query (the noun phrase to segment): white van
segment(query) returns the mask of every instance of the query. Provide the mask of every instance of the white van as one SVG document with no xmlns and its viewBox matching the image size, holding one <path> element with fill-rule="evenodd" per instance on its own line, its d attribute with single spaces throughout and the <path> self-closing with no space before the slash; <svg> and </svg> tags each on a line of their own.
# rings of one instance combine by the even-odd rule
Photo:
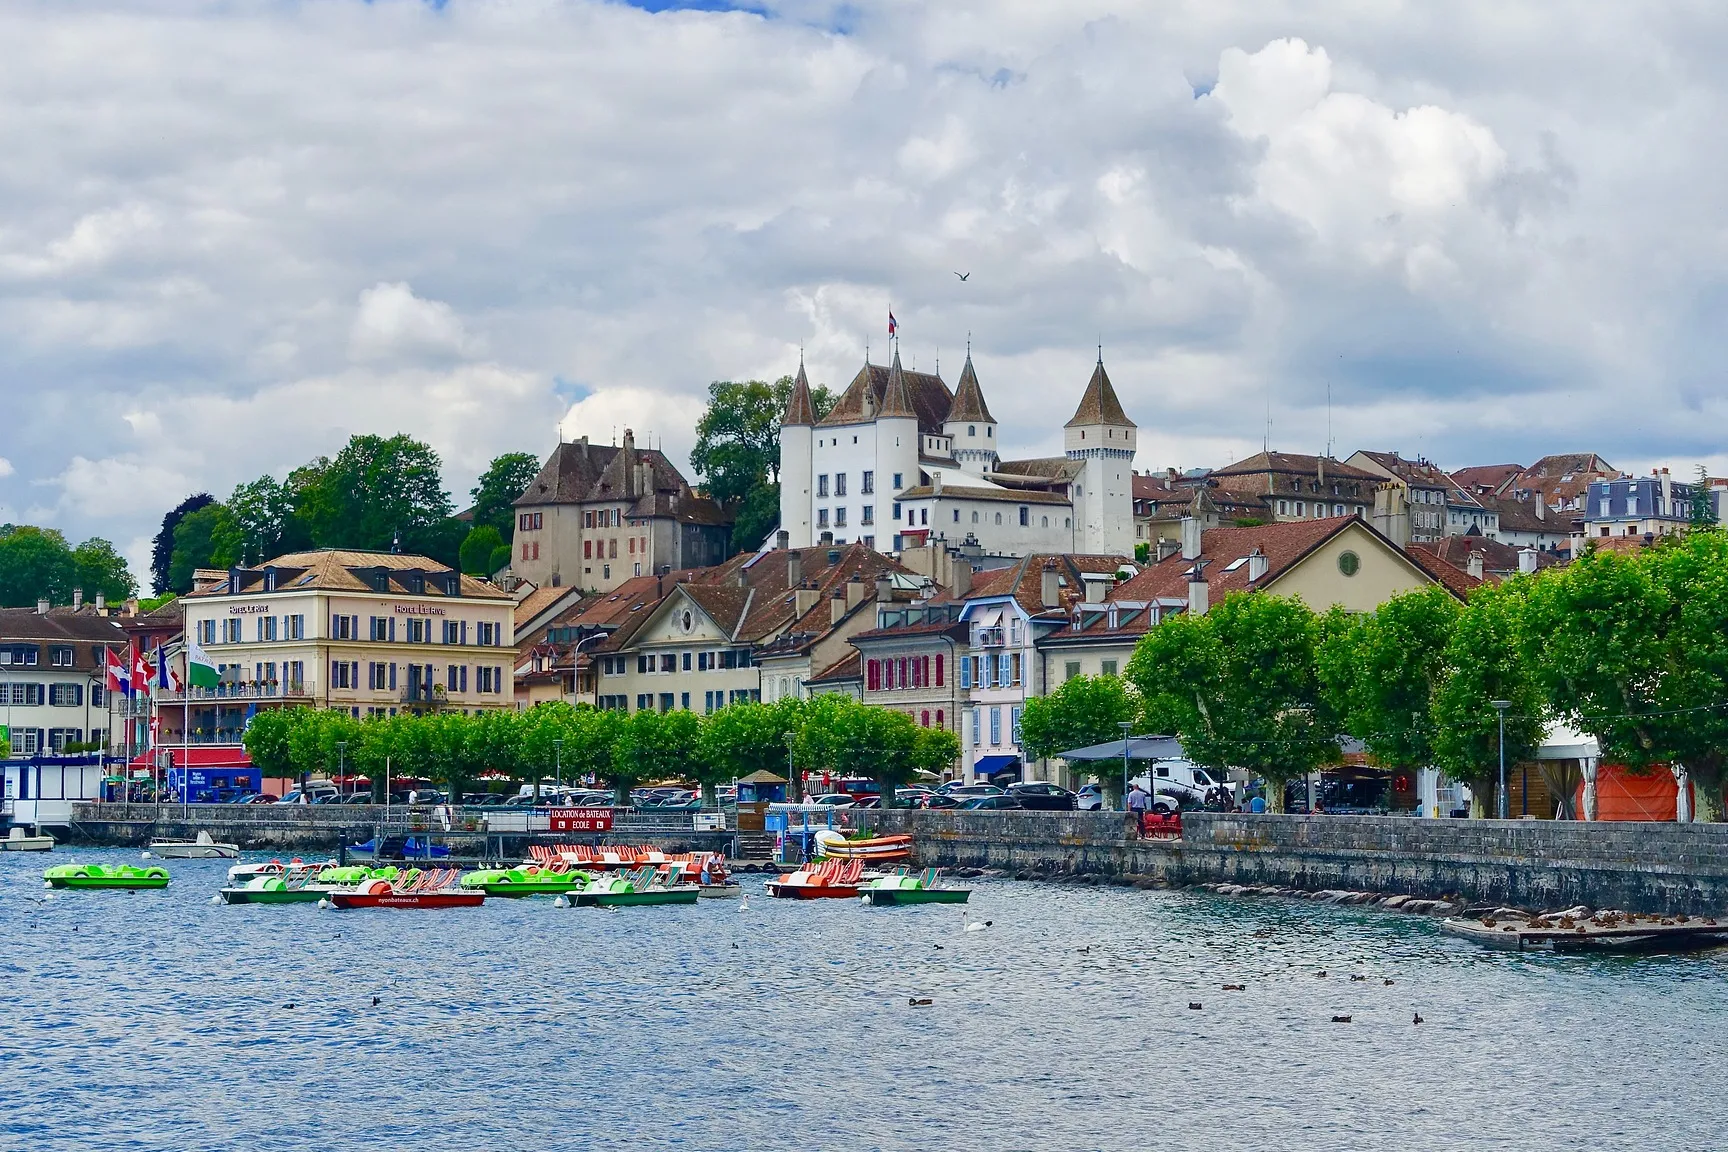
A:
<svg viewBox="0 0 1728 1152">
<path fill-rule="evenodd" d="M 1155 796 L 1171 796 L 1186 805 L 1198 805 L 1204 803 L 1209 792 L 1221 786 L 1234 795 L 1234 784 L 1213 778 L 1206 769 L 1184 759 L 1155 760 L 1151 776 L 1156 778 L 1156 787 L 1149 775 L 1142 775 L 1131 781 L 1130 786 L 1137 783 L 1143 789 L 1150 792 Z"/>
</svg>

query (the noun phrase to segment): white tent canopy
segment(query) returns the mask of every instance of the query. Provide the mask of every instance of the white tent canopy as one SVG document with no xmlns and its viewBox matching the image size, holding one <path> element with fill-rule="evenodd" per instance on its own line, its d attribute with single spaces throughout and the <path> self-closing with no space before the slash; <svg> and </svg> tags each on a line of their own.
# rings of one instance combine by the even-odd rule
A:
<svg viewBox="0 0 1728 1152">
<path fill-rule="evenodd" d="M 1536 753 L 1536 759 L 1540 761 L 1599 759 L 1601 746 L 1595 738 L 1582 733 L 1564 720 L 1553 720 L 1547 725 L 1543 740 Z"/>
</svg>

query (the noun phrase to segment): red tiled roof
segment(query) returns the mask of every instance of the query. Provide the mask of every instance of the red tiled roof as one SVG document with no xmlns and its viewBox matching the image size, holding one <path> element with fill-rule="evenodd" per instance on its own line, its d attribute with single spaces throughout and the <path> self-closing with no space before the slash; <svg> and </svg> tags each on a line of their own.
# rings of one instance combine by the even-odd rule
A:
<svg viewBox="0 0 1728 1152">
<path fill-rule="evenodd" d="M 863 422 L 871 417 L 866 414 L 866 391 L 870 394 L 874 410 L 880 414 L 883 408 L 892 366 L 866 364 L 853 379 L 828 415 L 818 422 L 820 427 Z M 921 432 L 928 434 L 940 434 L 954 398 L 940 378 L 934 375 L 902 369 L 901 375 L 912 411 L 916 414 Z"/>
<path fill-rule="evenodd" d="M 1450 473 L 1453 480 L 1462 487 L 1475 494 L 1498 494 L 1511 479 L 1523 470 L 1523 466 L 1515 464 L 1498 464 L 1466 467 Z"/>
<path fill-rule="evenodd" d="M 1047 611 L 1042 602 L 1042 575 L 1046 561 L 1053 561 L 1062 580 L 1059 593 L 1062 611 L 1084 596 L 1084 573 L 1114 573 L 1125 568 L 1132 570 L 1136 565 L 1130 558 L 1098 555 L 1030 555 L 1005 568 L 990 570 L 975 578 L 972 587 L 963 599 L 970 601 L 997 596 L 1012 596 L 1029 615 L 1038 615 Z"/>
<path fill-rule="evenodd" d="M 862 656 L 855 648 L 813 677 L 806 680 L 806 684 L 848 680 L 862 680 Z"/>
<path fill-rule="evenodd" d="M 1472 576 L 1465 570 L 1441 558 L 1428 549 L 1433 545 L 1413 545 L 1405 554 L 1424 571 L 1459 598 L 1464 599 L 1484 582 Z M 1512 566 L 1516 570 L 1515 558 Z"/>
<path fill-rule="evenodd" d="M 1216 528 L 1203 532 L 1201 559 L 1210 562 L 1204 571 L 1214 603 L 1226 592 L 1249 590 L 1266 586 L 1319 545 L 1352 524 L 1363 524 L 1359 517 L 1338 517 L 1322 519 L 1273 523 L 1252 527 Z M 1115 590 L 1110 599 L 1124 601 L 1187 600 L 1191 562 L 1178 553 L 1150 566 Z M 1261 580 L 1249 582 L 1249 565 L 1245 563 L 1227 571 L 1229 566 L 1258 548 L 1267 557 L 1268 570 Z"/>
</svg>

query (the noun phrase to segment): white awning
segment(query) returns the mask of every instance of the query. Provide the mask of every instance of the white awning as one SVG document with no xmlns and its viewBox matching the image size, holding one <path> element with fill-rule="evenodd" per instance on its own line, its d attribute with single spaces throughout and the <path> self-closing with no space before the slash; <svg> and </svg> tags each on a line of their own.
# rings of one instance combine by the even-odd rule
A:
<svg viewBox="0 0 1728 1152">
<path fill-rule="evenodd" d="M 1562 760 L 1600 758 L 1600 747 L 1596 738 L 1583 734 L 1564 720 L 1554 720 L 1547 725 L 1543 741 L 1536 753 L 1536 760 Z"/>
</svg>

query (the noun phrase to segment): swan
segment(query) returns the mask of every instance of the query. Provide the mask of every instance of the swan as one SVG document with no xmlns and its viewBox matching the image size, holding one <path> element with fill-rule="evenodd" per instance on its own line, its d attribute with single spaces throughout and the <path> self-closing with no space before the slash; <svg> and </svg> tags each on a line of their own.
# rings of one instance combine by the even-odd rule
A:
<svg viewBox="0 0 1728 1152">
<path fill-rule="evenodd" d="M 993 920 L 986 920 L 982 922 L 966 922 L 964 928 L 964 932 L 980 932 L 993 925 Z M 967 914 L 963 910 L 962 915 L 964 921 L 966 918 Z"/>
<path fill-rule="evenodd" d="M 747 911 L 749 906 L 747 894 L 741 894 L 739 903 L 736 910 L 741 913 Z"/>
<path fill-rule="evenodd" d="M 564 895 L 560 894 L 555 898 L 554 907 L 559 908 L 568 908 L 570 905 L 568 900 Z"/>
</svg>

